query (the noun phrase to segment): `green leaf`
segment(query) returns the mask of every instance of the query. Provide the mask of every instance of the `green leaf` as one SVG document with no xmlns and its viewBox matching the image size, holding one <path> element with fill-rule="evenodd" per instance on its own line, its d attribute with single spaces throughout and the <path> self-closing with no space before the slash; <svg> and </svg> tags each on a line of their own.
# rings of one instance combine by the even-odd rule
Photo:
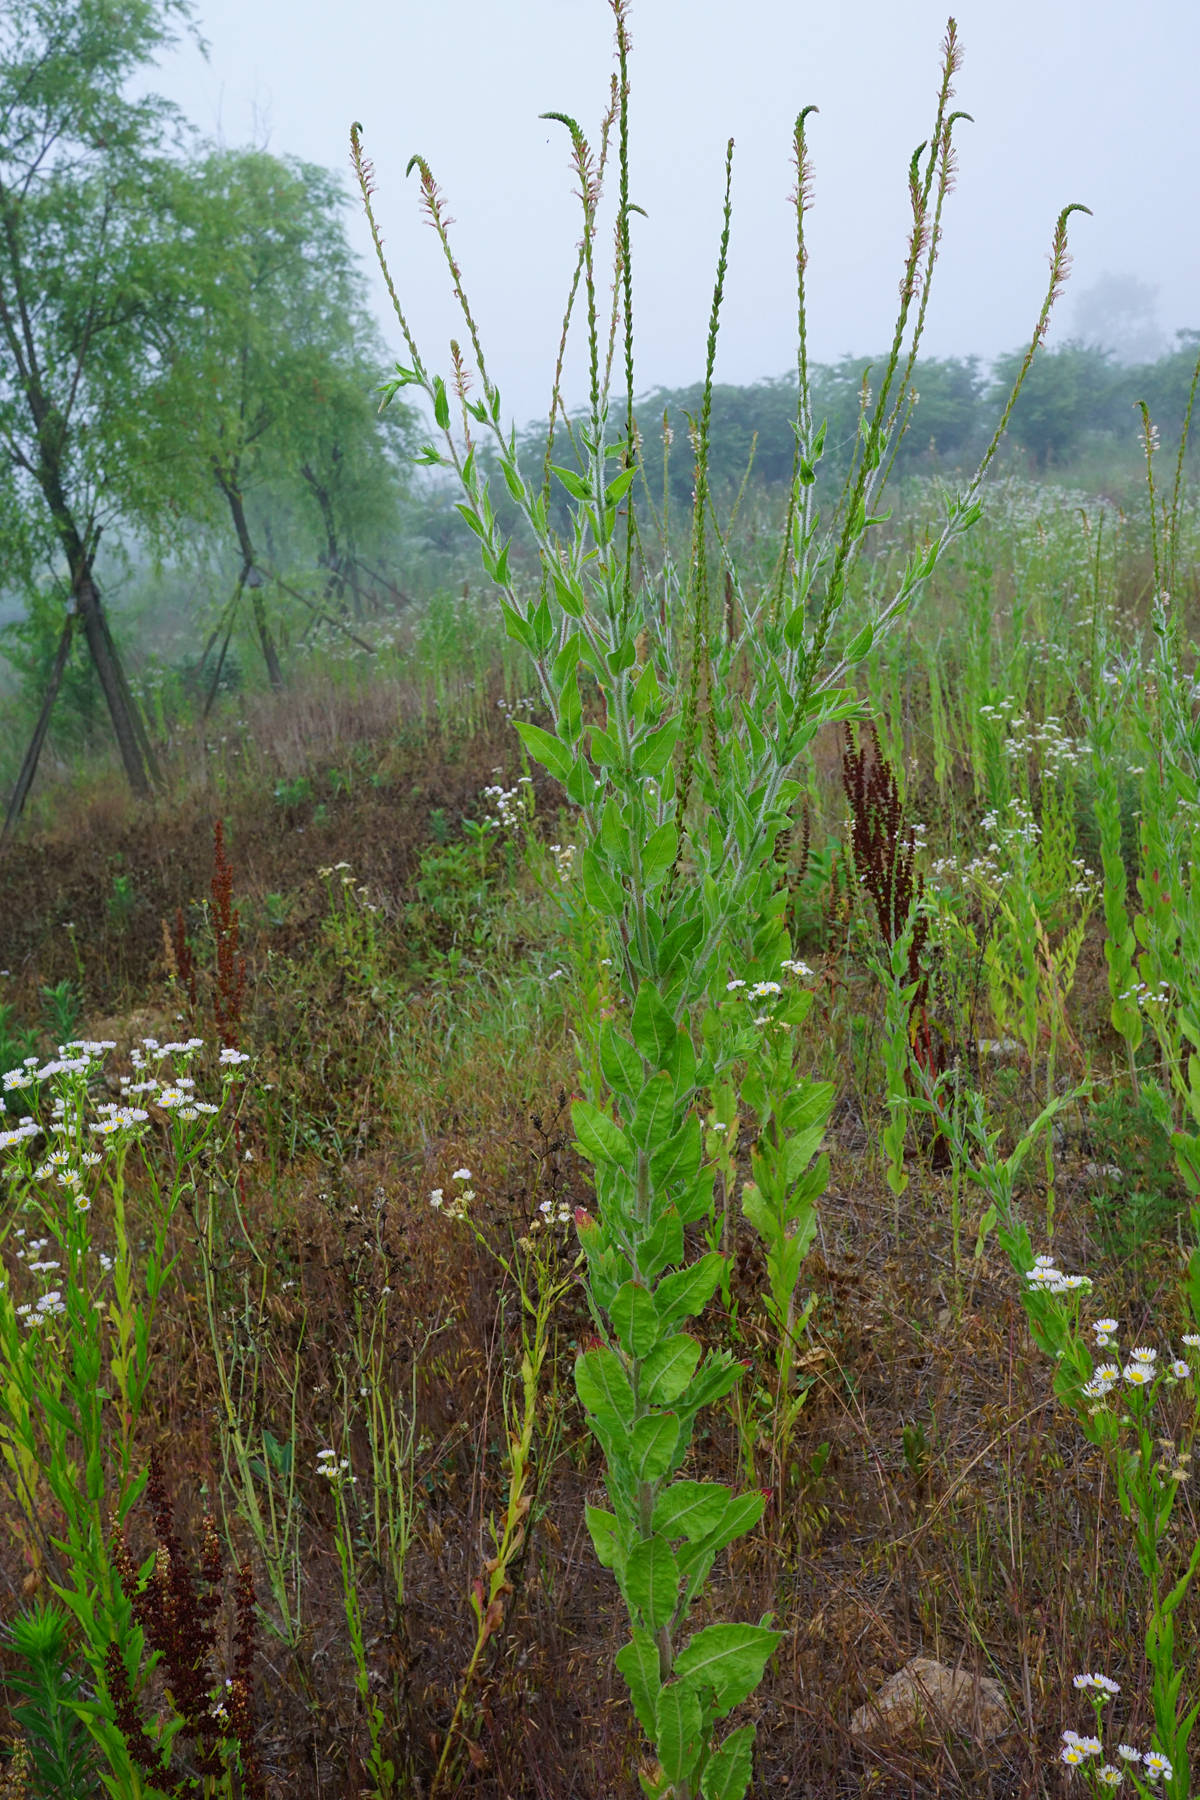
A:
<svg viewBox="0 0 1200 1800">
<path fill-rule="evenodd" d="M 592 1103 L 581 1100 L 572 1104 L 572 1120 L 579 1145 L 584 1155 L 594 1163 L 608 1163 L 628 1168 L 632 1167 L 635 1159 L 633 1150 L 625 1134 L 617 1124 Z"/>
<path fill-rule="evenodd" d="M 434 380 L 434 392 L 433 399 L 435 420 L 439 427 L 444 430 L 448 429 L 450 422 L 450 413 L 449 402 L 445 383 L 443 377 L 437 376 Z"/>
<path fill-rule="evenodd" d="M 582 724 L 582 709 L 576 670 L 572 669 L 558 690 L 556 726 L 563 739 L 572 744 L 576 744 L 581 734 Z"/>
<path fill-rule="evenodd" d="M 647 1736 L 654 1740 L 657 1697 L 661 1687 L 658 1648 L 652 1635 L 642 1627 L 634 1626 L 631 1641 L 616 1654 L 615 1664 L 628 1685 L 635 1712 Z"/>
<path fill-rule="evenodd" d="M 659 778 L 671 757 L 681 729 L 681 720 L 675 717 L 637 743 L 633 753 L 633 767 L 635 775 L 644 778 Z"/>
<path fill-rule="evenodd" d="M 678 831 L 673 821 L 667 820 L 652 833 L 645 843 L 642 854 L 642 867 L 643 877 L 647 890 L 652 892 L 663 882 L 674 863 L 678 848 Z"/>
<path fill-rule="evenodd" d="M 513 723 L 530 754 L 560 782 L 566 783 L 571 773 L 573 759 L 568 749 L 558 738 L 529 722 L 517 720 Z"/>
<path fill-rule="evenodd" d="M 729 1498 L 722 1513 L 710 1530 L 681 1554 L 679 1559 L 681 1574 L 685 1576 L 702 1560 L 708 1568 L 717 1554 L 728 1545 L 754 1528 L 761 1519 L 766 1503 L 765 1496 L 760 1491 L 750 1490 Z"/>
<path fill-rule="evenodd" d="M 711 1224 L 716 1216 L 715 1187 L 716 1166 L 711 1164 L 700 1170 L 698 1176 L 674 1192 L 674 1203 L 685 1226 L 707 1219 Z"/>
<path fill-rule="evenodd" d="M 775 1630 L 741 1623 L 729 1623 L 705 1627 L 695 1633 L 676 1659 L 675 1674 L 698 1691 L 710 1690 L 714 1694 L 716 1717 L 722 1717 L 747 1698 L 760 1683 L 766 1664 L 782 1634 Z"/>
<path fill-rule="evenodd" d="M 580 660 L 582 641 L 582 635 L 577 631 L 571 633 L 555 657 L 552 667 L 552 685 L 556 688 L 561 687 L 576 669 Z"/>
<path fill-rule="evenodd" d="M 741 1378 L 744 1371 L 743 1366 L 728 1351 L 712 1352 L 691 1385 L 687 1397 L 686 1410 L 688 1417 L 694 1417 L 697 1411 L 721 1398 L 733 1388 Z"/>
<path fill-rule="evenodd" d="M 553 644 L 556 633 L 556 627 L 546 601 L 542 600 L 535 609 L 530 621 L 535 634 L 535 638 L 538 654 L 545 654 Z"/>
<path fill-rule="evenodd" d="M 587 503 L 592 497 L 590 484 L 574 471 L 552 464 L 552 472 L 556 475 L 572 499 Z"/>
<path fill-rule="evenodd" d="M 695 949 L 703 934 L 703 919 L 697 914 L 671 929 L 665 936 L 658 950 L 657 965 L 659 973 L 664 977 L 668 975 Z"/>
<path fill-rule="evenodd" d="M 601 1067 L 605 1079 L 612 1091 L 634 1100 L 641 1092 L 645 1078 L 644 1065 L 634 1046 L 607 1021 L 602 1021 L 600 1030 L 599 1047 Z"/>
<path fill-rule="evenodd" d="M 581 755 L 576 760 L 565 786 L 568 797 L 581 807 L 591 806 L 600 790 L 600 780 L 592 773 L 585 757 Z"/>
<path fill-rule="evenodd" d="M 606 504 L 613 506 L 618 505 L 629 490 L 636 473 L 636 465 L 631 465 L 618 474 L 608 486 L 605 494 Z"/>
<path fill-rule="evenodd" d="M 699 1756 L 702 1713 L 698 1697 L 685 1684 L 675 1681 L 661 1688 L 657 1697 L 654 1739 L 659 1760 L 668 1779 L 677 1784 L 685 1782 Z"/>
<path fill-rule="evenodd" d="M 618 1566 L 621 1555 L 619 1523 L 613 1513 L 585 1504 L 585 1518 L 597 1557 L 602 1566 L 614 1571 Z"/>
<path fill-rule="evenodd" d="M 649 1232 L 643 1239 L 639 1251 L 639 1267 L 646 1282 L 654 1282 L 666 1267 L 676 1265 L 682 1260 L 684 1247 L 683 1222 L 677 1207 L 672 1204 L 666 1206 Z"/>
<path fill-rule="evenodd" d="M 630 1356 L 640 1359 L 646 1357 L 653 1350 L 661 1335 L 660 1321 L 653 1296 L 643 1284 L 632 1280 L 623 1284 L 614 1298 L 609 1309 L 613 1324 L 623 1347 Z"/>
<path fill-rule="evenodd" d="M 677 1334 L 662 1342 L 658 1343 L 646 1357 L 641 1376 L 641 1394 L 649 1404 L 670 1405 L 683 1394 L 695 1371 L 701 1352 L 701 1344 L 689 1334 Z"/>
<path fill-rule="evenodd" d="M 702 1155 L 702 1131 L 699 1119 L 694 1112 L 690 1112 L 677 1132 L 660 1145 L 651 1155 L 650 1172 L 652 1186 L 657 1191 L 664 1191 L 672 1182 L 693 1181 L 698 1172 Z"/>
<path fill-rule="evenodd" d="M 501 462 L 501 470 L 510 495 L 518 505 L 522 504 L 526 496 L 526 487 L 519 471 L 508 458 L 503 458 Z"/>
<path fill-rule="evenodd" d="M 624 1590 L 626 1601 L 640 1613 L 650 1631 L 655 1632 L 670 1621 L 678 1602 L 679 1572 L 675 1557 L 665 1538 L 655 1535 L 640 1541 L 630 1550 L 626 1564 Z"/>
<path fill-rule="evenodd" d="M 756 1727 L 752 1723 L 740 1727 L 730 1733 L 719 1748 L 711 1755 L 701 1778 L 701 1794 L 704 1800 L 743 1800 L 752 1778 L 753 1755 Z"/>
<path fill-rule="evenodd" d="M 616 1353 L 606 1347 L 581 1353 L 576 1359 L 574 1372 L 577 1392 L 581 1403 L 588 1412 L 600 1417 L 608 1416 L 623 1429 L 629 1429 L 634 1416 L 635 1404 L 631 1387 Z"/>
<path fill-rule="evenodd" d="M 622 754 L 620 746 L 615 737 L 608 731 L 599 727 L 592 729 L 590 752 L 593 762 L 602 767 L 620 767 L 622 762 Z"/>
<path fill-rule="evenodd" d="M 506 626 L 507 634 L 532 654 L 535 654 L 535 639 L 532 627 L 524 617 L 505 600 L 501 599 L 500 605 Z"/>
<path fill-rule="evenodd" d="M 724 1516 L 732 1495 L 728 1486 L 713 1482 L 689 1480 L 678 1480 L 662 1491 L 655 1504 L 652 1523 L 654 1531 L 668 1537 L 684 1537 L 691 1541 L 700 1541 L 716 1528 Z"/>
<path fill-rule="evenodd" d="M 658 991 L 651 983 L 643 982 L 639 987 L 631 1017 L 631 1027 L 635 1044 L 652 1069 L 657 1070 L 664 1068 L 677 1035 L 677 1028 Z"/>
<path fill-rule="evenodd" d="M 594 913 L 620 915 L 624 906 L 624 890 L 621 883 L 592 848 L 584 849 L 580 862 L 580 881 L 585 900 Z"/>
<path fill-rule="evenodd" d="M 674 1085 L 667 1072 L 660 1072 L 649 1080 L 643 1088 L 628 1128 L 629 1136 L 640 1149 L 652 1154 L 665 1145 L 671 1138 L 676 1114 Z"/>
<path fill-rule="evenodd" d="M 555 570 L 553 577 L 556 598 L 563 611 L 571 618 L 581 618 L 586 610 L 586 600 L 578 582 L 569 580 Z"/>
<path fill-rule="evenodd" d="M 673 1412 L 661 1412 L 642 1418 L 634 1425 L 630 1438 L 630 1466 L 635 1480 L 653 1482 L 661 1478 L 670 1466 L 679 1437 L 679 1419 Z"/>
<path fill-rule="evenodd" d="M 700 1258 L 696 1263 L 663 1279 L 655 1293 L 660 1318 L 664 1329 L 671 1329 L 685 1319 L 701 1312 L 716 1289 L 725 1266 L 725 1259 L 719 1252 L 713 1251 Z"/>
<path fill-rule="evenodd" d="M 651 718 L 657 715 L 661 707 L 661 695 L 653 661 L 648 661 L 637 681 L 631 697 L 631 709 L 635 720 L 640 724 L 645 724 Z"/>
</svg>

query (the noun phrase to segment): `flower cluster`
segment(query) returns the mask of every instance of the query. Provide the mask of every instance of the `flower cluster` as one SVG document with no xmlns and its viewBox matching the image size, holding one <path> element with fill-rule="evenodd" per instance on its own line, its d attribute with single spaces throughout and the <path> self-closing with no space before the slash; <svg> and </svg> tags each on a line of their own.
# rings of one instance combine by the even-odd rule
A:
<svg viewBox="0 0 1200 1800">
<path fill-rule="evenodd" d="M 1132 1349 L 1123 1363 L 1108 1361 L 1098 1364 L 1081 1391 L 1091 1400 L 1102 1400 L 1123 1380 L 1128 1388 L 1152 1389 L 1160 1378 L 1172 1384 L 1189 1379 L 1194 1373 L 1192 1365 L 1185 1356 L 1174 1357 L 1159 1364 L 1158 1350 L 1151 1346 L 1139 1345 Z M 1116 1349 L 1117 1320 L 1108 1317 L 1095 1321 L 1092 1327 L 1097 1350 Z M 1186 1350 L 1200 1351 L 1200 1334 L 1185 1334 L 1183 1341 Z M 1186 1479 L 1186 1470 L 1181 1467 L 1173 1472 L 1173 1479 Z M 1181 1464 L 1188 1459 L 1178 1458 Z"/>
<path fill-rule="evenodd" d="M 555 842 L 548 847 L 554 858 L 556 872 L 560 881 L 566 883 L 574 873 L 576 850 L 575 844 L 561 845 Z"/>
<path fill-rule="evenodd" d="M 532 786 L 532 778 L 522 775 L 514 787 L 507 789 L 496 783 L 483 788 L 482 797 L 489 807 L 495 809 L 485 819 L 486 826 L 493 830 L 516 829 L 531 809 L 531 797 L 528 791 Z"/>
<path fill-rule="evenodd" d="M 1066 1275 L 1056 1266 L 1055 1259 L 1048 1255 L 1039 1255 L 1027 1277 L 1029 1289 L 1035 1292 L 1047 1292 L 1060 1295 L 1075 1291 L 1087 1291 L 1091 1286 L 1090 1278 L 1080 1275 Z"/>
<path fill-rule="evenodd" d="M 1090 1696 L 1096 1716 L 1095 1734 L 1083 1735 L 1069 1729 L 1063 1729 L 1060 1759 L 1068 1768 L 1083 1767 L 1103 1755 L 1101 1714 L 1106 1703 L 1120 1692 L 1119 1684 L 1102 1673 L 1084 1672 L 1073 1677 L 1073 1688 Z M 1145 1791 L 1137 1777 L 1153 1783 L 1163 1779 L 1170 1780 L 1173 1770 L 1170 1760 L 1155 1748 L 1143 1752 L 1126 1743 L 1118 1743 L 1116 1754 L 1119 1762 L 1125 1764 L 1137 1783 L 1139 1793 Z M 1099 1787 L 1115 1789 L 1123 1782 L 1125 1771 L 1115 1763 L 1106 1762 L 1090 1771 Z"/>
<path fill-rule="evenodd" d="M 1156 1749 L 1140 1752 L 1133 1746 L 1122 1743 L 1117 1746 L 1117 1756 L 1132 1769 L 1140 1766 L 1140 1772 L 1147 1781 L 1171 1780 L 1173 1768 L 1168 1758 Z M 1103 1755 L 1102 1741 L 1094 1735 L 1083 1736 L 1070 1730 L 1064 1730 L 1060 1760 L 1071 1768 L 1085 1765 L 1089 1759 Z M 1095 1779 L 1104 1787 L 1117 1788 L 1125 1778 L 1122 1769 L 1115 1764 L 1104 1763 L 1095 1770 Z"/>
<path fill-rule="evenodd" d="M 531 1233 L 544 1227 L 556 1225 L 565 1227 L 571 1225 L 574 1219 L 574 1212 L 571 1206 L 547 1199 L 539 1203 L 538 1214 L 531 1221 L 529 1229 Z"/>
<path fill-rule="evenodd" d="M 358 1478 L 349 1475 L 350 1463 L 347 1457 L 338 1458 L 336 1451 L 327 1448 L 317 1452 L 316 1473 L 336 1484 L 346 1483 L 355 1484 Z"/>
<path fill-rule="evenodd" d="M 443 1212 L 445 1217 L 462 1220 L 466 1218 L 468 1205 L 476 1198 L 474 1190 L 468 1185 L 463 1185 L 447 1200 L 442 1188 L 435 1188 L 430 1195 L 430 1207 L 436 1211 Z M 470 1169 L 464 1167 L 454 1171 L 451 1179 L 462 1184 L 468 1184 L 472 1178 Z"/>
<path fill-rule="evenodd" d="M 1151 985 L 1140 981 L 1121 993 L 1118 998 L 1122 1001 L 1132 1001 L 1140 1008 L 1161 1008 L 1166 1006 L 1170 999 L 1171 990 L 1169 982 L 1164 981 Z"/>
</svg>

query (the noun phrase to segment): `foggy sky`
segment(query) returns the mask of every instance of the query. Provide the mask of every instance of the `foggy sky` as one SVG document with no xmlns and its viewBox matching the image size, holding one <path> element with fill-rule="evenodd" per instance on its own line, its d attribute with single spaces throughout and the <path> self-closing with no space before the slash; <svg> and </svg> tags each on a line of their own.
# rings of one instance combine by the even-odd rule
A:
<svg viewBox="0 0 1200 1800">
<path fill-rule="evenodd" d="M 591 137 L 605 105 L 614 33 L 606 0 L 198 0 L 210 60 L 186 43 L 164 58 L 148 85 L 176 100 L 205 134 L 232 146 L 252 142 L 347 173 L 349 124 L 359 118 L 378 179 L 377 205 L 395 280 L 428 363 L 448 370 L 447 339 L 462 334 L 436 241 L 418 212 L 416 179 L 403 174 L 414 151 L 429 159 L 456 221 L 453 236 L 493 377 L 518 424 L 544 412 L 579 227 L 564 129 L 538 120 L 549 108 L 573 114 Z M 725 140 L 735 137 L 733 235 L 716 379 L 738 383 L 784 372 L 795 360 L 791 131 L 797 109 L 814 101 L 821 111 L 810 123 L 816 205 L 809 217 L 810 353 L 820 361 L 872 352 L 889 341 L 906 235 L 906 162 L 931 125 L 947 0 L 789 0 L 632 0 L 632 197 L 650 217 L 632 219 L 639 390 L 699 380 L 719 233 Z M 1106 272 L 1135 273 L 1157 286 L 1162 327 L 1200 326 L 1200 245 L 1195 227 L 1200 140 L 1194 85 L 1200 60 L 1200 9 L 1193 0 L 1153 0 L 1141 9 L 1111 0 L 960 0 L 956 13 L 964 59 L 953 104 L 975 115 L 959 129 L 959 183 L 948 203 L 924 349 L 929 355 L 994 354 L 1027 340 L 1046 285 L 1048 244 L 1059 207 L 1080 200 L 1095 213 L 1071 220 L 1074 268 L 1049 340 L 1071 336 L 1072 298 Z M 393 357 L 404 348 L 371 255 L 371 300 Z M 347 209 L 352 242 L 370 252 L 360 210 Z M 583 399 L 581 364 L 574 364 L 567 399 Z"/>
</svg>

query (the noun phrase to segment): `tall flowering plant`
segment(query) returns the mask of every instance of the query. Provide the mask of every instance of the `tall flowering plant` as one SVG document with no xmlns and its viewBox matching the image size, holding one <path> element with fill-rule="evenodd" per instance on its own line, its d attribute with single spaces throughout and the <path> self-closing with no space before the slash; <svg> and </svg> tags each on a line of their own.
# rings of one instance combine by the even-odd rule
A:
<svg viewBox="0 0 1200 1800">
<path fill-rule="evenodd" d="M 0 1132 L 0 1175 L 6 1184 L 7 1218 L 0 1227 L 0 1447 L 21 1515 L 9 1524 L 24 1541 L 35 1569 L 47 1565 L 49 1587 L 77 1619 L 99 1698 L 73 1706 L 109 1760 L 113 1793 L 142 1792 L 117 1726 L 107 1668 L 114 1653 L 131 1684 L 137 1682 L 145 1636 L 116 1575 L 112 1544 L 145 1486 L 147 1473 L 134 1471 L 134 1453 L 150 1375 L 150 1343 L 157 1307 L 178 1258 L 167 1253 L 172 1224 L 194 1191 L 200 1157 L 222 1148 L 232 1136 L 241 1052 L 224 1048 L 219 1055 L 220 1086 L 210 1100 L 191 1072 L 202 1040 L 163 1044 L 149 1038 L 132 1054 L 133 1070 L 121 1080 L 119 1101 L 96 1097 L 111 1041 L 74 1040 L 45 1062 L 33 1057 L 2 1076 L 3 1091 L 29 1107 L 15 1125 Z M 134 1171 L 147 1199 L 152 1228 L 148 1242 L 137 1241 L 127 1213 Z M 58 1536 L 42 1525 L 48 1499 Z"/>
<path fill-rule="evenodd" d="M 618 69 L 599 152 L 564 114 L 584 229 L 563 325 L 541 485 L 522 471 L 452 248 L 443 198 L 425 159 L 414 156 L 424 210 L 445 256 L 471 353 L 452 341 L 450 382 L 425 365 L 390 278 L 374 214 L 374 176 L 355 125 L 351 148 L 370 227 L 409 354 L 383 395 L 414 385 L 426 395 L 440 436 L 421 459 L 453 474 L 510 634 L 531 660 L 547 722 L 514 721 L 526 748 L 579 810 L 574 874 L 561 891 L 576 942 L 605 949 L 607 1004 L 578 1019 L 581 1093 L 572 1113 L 578 1145 L 594 1171 L 596 1211 L 577 1215 L 595 1334 L 576 1359 L 576 1389 L 605 1460 L 608 1504 L 586 1509 L 595 1551 L 617 1580 L 628 1609 L 631 1635 L 615 1657 L 655 1755 L 640 1772 L 647 1796 L 739 1800 L 750 1783 L 754 1726 L 718 1727 L 756 1687 L 779 1635 L 769 1622 L 687 1625 L 720 1552 L 759 1523 L 765 1497 L 690 1478 L 685 1469 L 697 1415 L 735 1387 L 743 1372 L 727 1350 L 706 1347 L 696 1324 L 727 1269 L 713 1226 L 716 1162 L 705 1156 L 705 1107 L 749 1061 L 757 1068 L 754 1108 L 762 1125 L 744 1210 L 771 1250 L 773 1314 L 784 1332 L 796 1328 L 792 1296 L 815 1202 L 813 1164 L 826 1108 L 823 1092 L 796 1099 L 791 1057 L 755 1057 L 764 1030 L 800 1020 L 805 1000 L 768 990 L 792 958 L 780 844 L 801 791 L 795 768 L 821 727 L 860 711 L 850 675 L 917 598 L 943 553 L 979 516 L 978 492 L 1068 266 L 1064 212 L 1055 236 L 1050 287 L 1019 379 L 985 459 L 966 489 L 948 501 L 944 525 L 911 555 L 891 596 L 852 630 L 847 622 L 851 575 L 915 398 L 911 380 L 953 167 L 951 93 L 959 56 L 953 20 L 947 31 L 933 132 L 908 166 L 911 219 L 895 334 L 876 396 L 866 396 L 850 474 L 834 513 L 824 522 L 815 499 L 826 431 L 812 414 L 806 336 L 807 108 L 793 131 L 799 339 L 795 471 L 774 576 L 751 591 L 718 533 L 727 603 L 713 605 L 708 470 L 713 370 L 731 224 L 731 144 L 701 412 L 694 424 L 695 494 L 687 568 L 678 568 L 664 529 L 654 567 L 640 520 L 654 515 L 634 411 L 628 80 L 627 0 L 613 0 Z M 590 404 L 576 431 L 577 468 L 552 464 L 564 350 L 578 294 L 585 305 Z M 611 133 L 619 144 L 614 293 L 619 297 L 606 334 L 599 319 L 594 251 Z M 489 495 L 485 448 L 537 555 L 537 580 L 520 580 Z M 619 423 L 608 397 L 619 322 L 623 324 L 625 400 Z M 551 527 L 551 480 L 565 490 L 571 526 L 564 539 Z M 729 1000 L 743 986 L 767 990 L 773 1005 L 760 1013 Z"/>
</svg>

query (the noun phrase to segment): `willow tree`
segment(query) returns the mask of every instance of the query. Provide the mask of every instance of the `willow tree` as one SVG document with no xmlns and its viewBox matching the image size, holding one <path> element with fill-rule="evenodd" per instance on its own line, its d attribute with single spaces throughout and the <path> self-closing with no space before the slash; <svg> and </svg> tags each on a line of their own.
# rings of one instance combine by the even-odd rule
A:
<svg viewBox="0 0 1200 1800">
<path fill-rule="evenodd" d="M 221 659 L 246 596 L 268 679 L 275 688 L 284 683 L 277 631 L 267 600 L 287 590 L 261 549 L 262 521 L 271 507 L 295 512 L 297 501 L 308 507 L 328 590 L 321 598 L 298 596 L 315 614 L 337 589 L 364 494 L 398 500 L 399 460 L 387 444 L 404 439 L 379 419 L 374 391 L 379 352 L 368 327 L 352 322 L 363 317 L 364 282 L 345 235 L 342 213 L 346 200 L 335 177 L 319 168 L 259 150 L 217 150 L 205 154 L 182 171 L 178 210 L 197 280 L 186 307 L 164 316 L 156 343 L 159 374 L 147 399 L 141 458 L 142 514 L 160 552 L 170 549 L 168 520 L 177 513 L 223 529 L 237 555 L 237 577 L 208 642 Z"/>
<path fill-rule="evenodd" d="M 95 571 L 96 550 L 106 522 L 118 515 L 133 445 L 128 427 L 154 362 L 150 322 L 173 306 L 179 257 L 165 198 L 174 181 L 165 146 L 182 131 L 176 109 L 158 97 L 128 98 L 129 81 L 170 43 L 191 17 L 191 0 L 0 0 L 0 480 L 6 544 L 5 584 L 19 587 L 49 565 L 62 597 L 62 630 L 50 682 L 4 825 L 12 825 L 28 793 L 76 628 L 82 630 L 110 714 L 126 775 L 135 792 L 147 793 L 156 774 L 153 753 L 109 626 Z"/>
</svg>

